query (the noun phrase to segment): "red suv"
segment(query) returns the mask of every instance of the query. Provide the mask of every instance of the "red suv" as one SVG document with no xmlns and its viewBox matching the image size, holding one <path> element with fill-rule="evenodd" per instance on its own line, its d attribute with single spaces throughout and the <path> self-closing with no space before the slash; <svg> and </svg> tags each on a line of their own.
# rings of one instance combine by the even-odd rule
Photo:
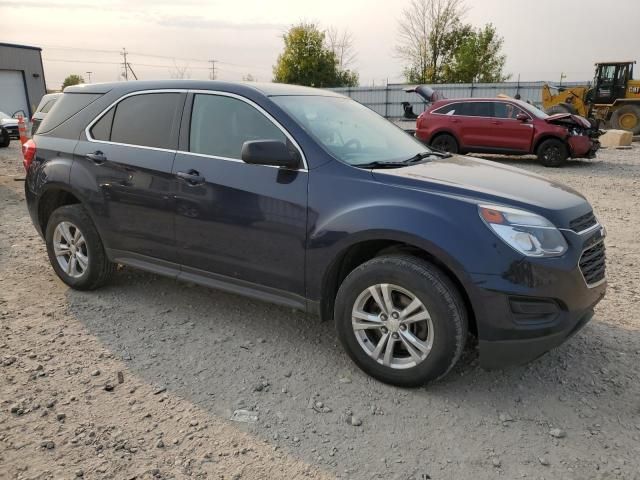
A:
<svg viewBox="0 0 640 480">
<path fill-rule="evenodd" d="M 535 154 L 543 165 L 550 167 L 559 167 L 569 158 L 593 158 L 599 146 L 598 137 L 601 133 L 585 118 L 567 113 L 550 116 L 534 106 L 520 100 L 495 98 L 488 99 L 476 98 L 435 101 L 417 120 L 416 137 L 433 148 L 454 153 L 475 152 L 518 155 Z"/>
</svg>

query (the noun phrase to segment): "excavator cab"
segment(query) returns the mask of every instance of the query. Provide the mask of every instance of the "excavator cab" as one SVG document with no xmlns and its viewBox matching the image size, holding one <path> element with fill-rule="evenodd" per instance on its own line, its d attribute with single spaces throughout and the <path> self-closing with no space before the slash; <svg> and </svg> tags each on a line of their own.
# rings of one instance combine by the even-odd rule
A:
<svg viewBox="0 0 640 480">
<path fill-rule="evenodd" d="M 593 99 L 588 99 L 589 103 L 610 105 L 619 99 L 625 98 L 628 81 L 633 78 L 633 67 L 635 62 L 622 62 L 618 63 L 610 62 L 605 63 L 597 63 L 596 67 L 592 93 Z"/>
</svg>

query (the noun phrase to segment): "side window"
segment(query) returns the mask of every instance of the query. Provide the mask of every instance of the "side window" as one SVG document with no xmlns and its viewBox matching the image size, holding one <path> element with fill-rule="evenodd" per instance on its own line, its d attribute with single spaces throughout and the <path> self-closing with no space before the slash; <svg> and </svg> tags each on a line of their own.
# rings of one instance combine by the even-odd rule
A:
<svg viewBox="0 0 640 480">
<path fill-rule="evenodd" d="M 460 115 L 460 107 L 464 104 L 458 103 L 452 103 L 447 105 L 446 105 L 437 109 L 434 113 L 445 115 Z"/>
<path fill-rule="evenodd" d="M 512 119 L 516 119 L 518 114 L 523 112 L 520 108 L 510 103 L 502 102 L 494 102 L 494 116 L 498 118 Z"/>
<path fill-rule="evenodd" d="M 493 117 L 493 102 L 467 102 L 468 112 L 466 115 L 478 117 Z"/>
<path fill-rule="evenodd" d="M 115 107 L 109 110 L 91 129 L 91 136 L 96 140 L 109 141 L 111 136 L 111 131 L 115 109 Z"/>
<path fill-rule="evenodd" d="M 235 98 L 217 95 L 199 94 L 194 97 L 191 121 L 189 151 L 209 155 L 234 159 L 240 159 L 242 147 L 245 141 L 258 140 L 278 140 L 286 143 L 287 139 L 283 132 L 267 118 L 252 106 L 241 100 Z"/>
<path fill-rule="evenodd" d="M 169 149 L 176 148 L 175 139 L 175 129 L 178 123 L 181 94 L 177 93 L 155 93 L 135 95 L 124 99 L 116 105 L 111 129 L 110 142 Z"/>
</svg>

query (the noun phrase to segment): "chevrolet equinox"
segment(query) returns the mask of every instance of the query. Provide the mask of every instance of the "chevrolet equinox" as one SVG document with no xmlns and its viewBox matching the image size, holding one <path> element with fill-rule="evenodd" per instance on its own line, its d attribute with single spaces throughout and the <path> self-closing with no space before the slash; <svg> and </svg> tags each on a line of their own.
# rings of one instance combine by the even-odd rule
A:
<svg viewBox="0 0 640 480">
<path fill-rule="evenodd" d="M 23 147 L 27 205 L 35 227 L 44 239 L 51 265 L 61 280 L 74 289 L 93 290 L 106 282 L 117 263 L 318 314 L 333 321 L 343 348 L 358 366 L 377 379 L 400 386 L 415 386 L 443 377 L 457 363 L 470 331 L 478 340 L 481 365 L 489 368 L 530 361 L 561 343 L 587 323 L 605 291 L 604 231 L 585 198 L 574 190 L 531 173 L 487 161 L 432 151 L 369 109 L 341 95 L 322 90 L 278 84 L 241 84 L 212 81 L 133 82 L 68 87 L 39 127 L 37 134 Z"/>
</svg>

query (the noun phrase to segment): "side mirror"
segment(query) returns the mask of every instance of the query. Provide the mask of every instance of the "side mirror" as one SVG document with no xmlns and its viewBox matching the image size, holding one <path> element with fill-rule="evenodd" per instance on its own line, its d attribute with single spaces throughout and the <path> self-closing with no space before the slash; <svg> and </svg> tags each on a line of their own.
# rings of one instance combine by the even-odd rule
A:
<svg viewBox="0 0 640 480">
<path fill-rule="evenodd" d="M 257 140 L 244 142 L 241 151 L 241 158 L 246 164 L 267 165 L 291 169 L 295 169 L 299 167 L 300 163 L 300 159 L 297 152 L 292 152 L 284 142 L 275 140 Z"/>
<path fill-rule="evenodd" d="M 518 113 L 516 117 L 516 119 L 522 122 L 525 122 L 529 120 L 529 116 L 523 113 Z"/>
</svg>

